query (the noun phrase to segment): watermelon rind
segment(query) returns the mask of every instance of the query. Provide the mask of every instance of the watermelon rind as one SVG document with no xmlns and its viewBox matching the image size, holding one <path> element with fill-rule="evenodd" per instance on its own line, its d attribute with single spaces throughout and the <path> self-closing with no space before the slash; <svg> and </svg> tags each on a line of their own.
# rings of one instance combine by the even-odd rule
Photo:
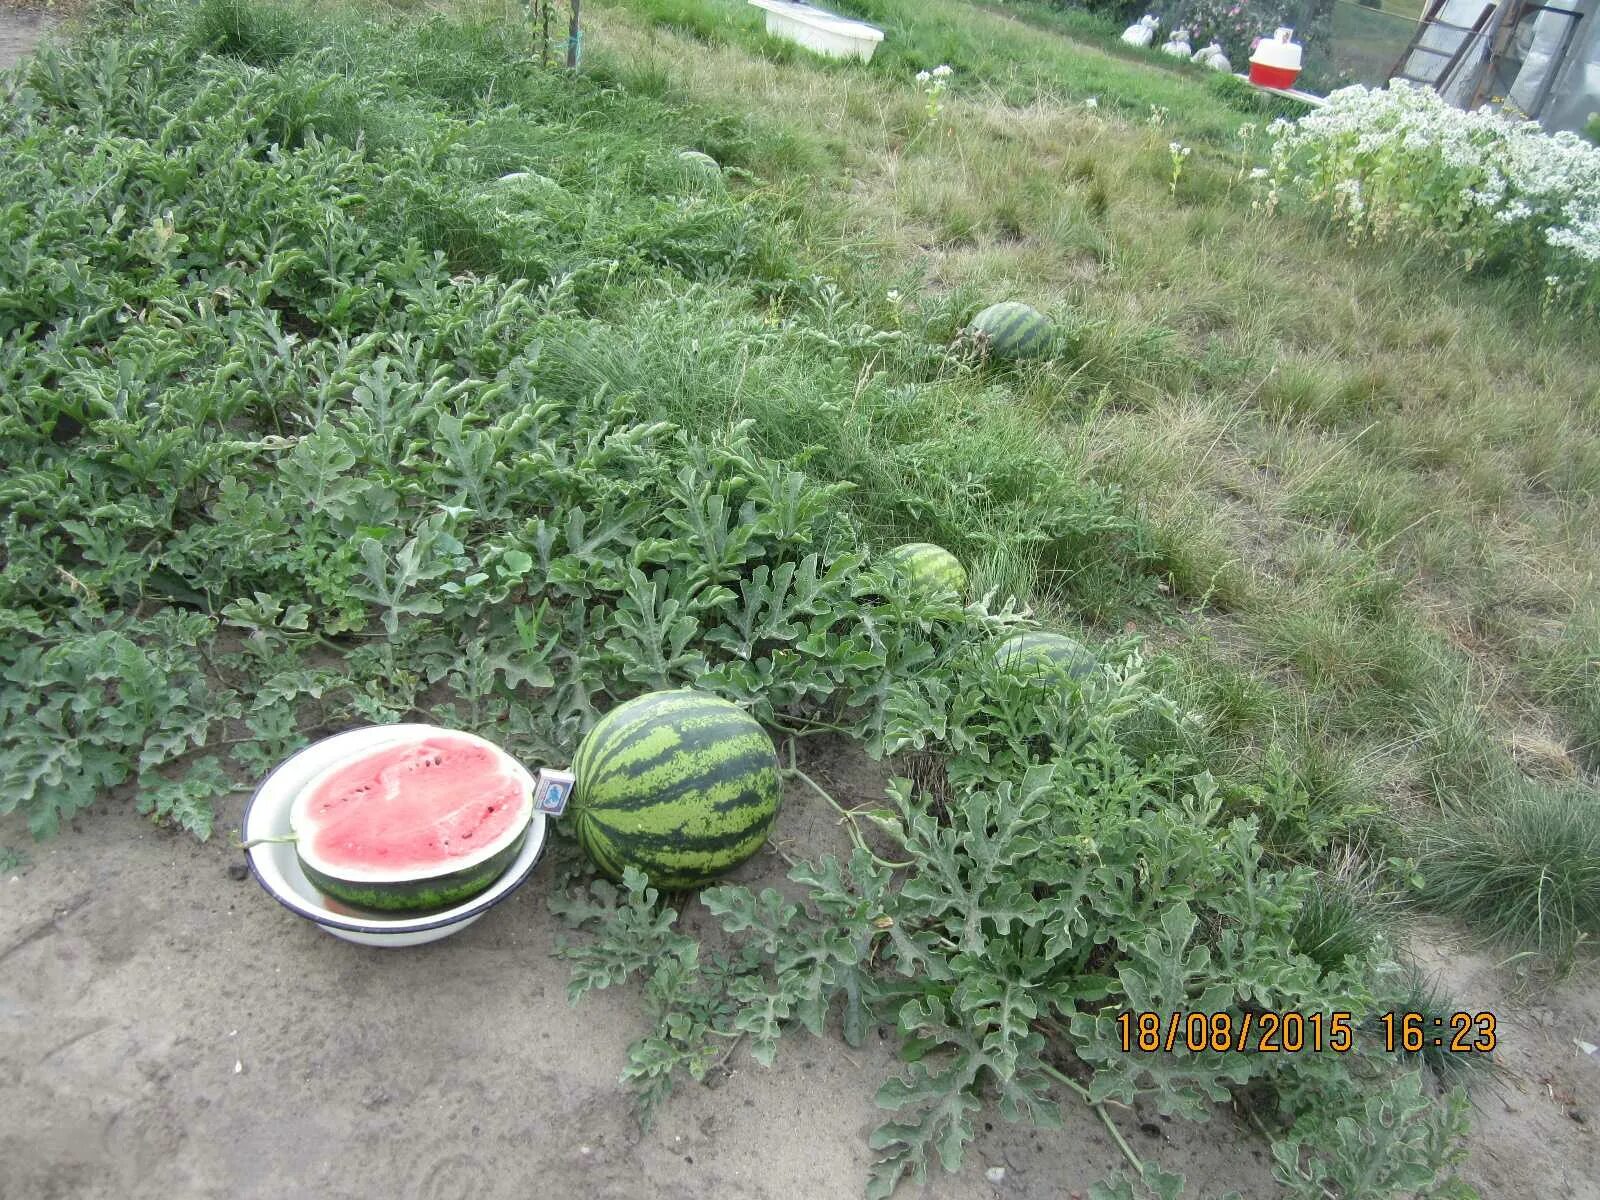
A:
<svg viewBox="0 0 1600 1200">
<path fill-rule="evenodd" d="M 300 866 L 309 881 L 320 891 L 346 904 L 376 911 L 419 912 L 452 907 L 471 899 L 494 884 L 521 852 L 529 827 L 523 823 L 513 840 L 476 865 L 442 874 L 379 882 L 346 879 L 319 871 L 308 862 L 305 855 L 299 855 Z"/>
<path fill-rule="evenodd" d="M 1054 340 L 1054 327 L 1051 321 L 1037 310 L 1022 302 L 1008 301 L 989 306 L 976 315 L 969 327 L 970 332 L 982 337 L 991 356 L 1003 359 L 1029 358 L 1047 352 Z"/>
<path fill-rule="evenodd" d="M 748 859 L 765 844 L 778 807 L 780 786 L 777 758 L 771 738 L 750 715 L 731 703 L 706 693 L 685 689 L 645 694 L 612 710 L 586 735 L 571 766 L 576 781 L 570 809 L 579 843 L 602 874 L 617 880 L 630 865 L 642 871 L 654 887 L 669 891 L 703 886 Z"/>
<path fill-rule="evenodd" d="M 349 905 L 378 911 L 411 912 L 455 906 L 488 889 L 516 858 L 524 843 L 534 812 L 533 781 L 527 770 L 493 743 L 471 734 L 453 730 L 431 729 L 424 733 L 386 740 L 368 748 L 359 755 L 336 762 L 311 779 L 296 796 L 290 808 L 290 829 L 301 836 L 310 825 L 306 811 L 314 794 L 327 779 L 363 757 L 392 749 L 398 744 L 441 737 L 474 743 L 492 751 L 522 783 L 520 812 L 504 833 L 464 855 L 456 856 L 432 869 L 410 868 L 401 870 L 329 864 L 303 836 L 295 841 L 296 856 L 303 874 L 320 892 Z"/>
<path fill-rule="evenodd" d="M 907 543 L 893 548 L 884 555 L 884 560 L 895 574 L 908 581 L 917 589 L 929 595 L 953 595 L 959 598 L 964 595 L 967 583 L 967 572 L 954 554 L 940 546 L 930 543 Z"/>
<path fill-rule="evenodd" d="M 1030 631 L 1011 635 L 997 647 L 994 657 L 996 663 L 1004 667 L 1029 673 L 1061 672 L 1074 679 L 1081 679 L 1092 673 L 1098 664 L 1093 654 L 1079 642 L 1067 635 L 1044 631 Z"/>
</svg>

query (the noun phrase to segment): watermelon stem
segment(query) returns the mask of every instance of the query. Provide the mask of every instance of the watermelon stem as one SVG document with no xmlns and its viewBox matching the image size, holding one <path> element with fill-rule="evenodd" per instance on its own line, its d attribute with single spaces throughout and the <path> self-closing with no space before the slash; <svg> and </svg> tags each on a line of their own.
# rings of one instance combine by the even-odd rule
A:
<svg viewBox="0 0 1600 1200">
<path fill-rule="evenodd" d="M 1144 1164 L 1126 1141 L 1107 1112 L 1103 1103 L 1091 1101 L 1087 1090 L 1075 1081 L 1048 1063 L 1040 1062 L 1039 1066 L 1046 1074 L 1068 1087 L 1082 1098 L 1096 1112 L 1129 1163 L 1141 1177 L 1144 1172 Z"/>
<path fill-rule="evenodd" d="M 248 850 L 258 845 L 294 842 L 298 840 L 296 835 L 292 834 L 277 836 L 265 836 L 245 841 L 234 840 L 234 848 L 241 850 Z"/>
<path fill-rule="evenodd" d="M 891 870 L 908 868 L 914 865 L 913 861 L 899 862 L 889 861 L 875 854 L 866 844 L 857 822 L 857 815 L 844 807 L 814 780 L 795 765 L 794 741 L 789 741 L 790 766 L 783 771 L 784 776 L 801 780 L 837 811 L 846 823 L 851 838 L 856 847 L 868 855 L 871 860 L 881 866 Z"/>
</svg>

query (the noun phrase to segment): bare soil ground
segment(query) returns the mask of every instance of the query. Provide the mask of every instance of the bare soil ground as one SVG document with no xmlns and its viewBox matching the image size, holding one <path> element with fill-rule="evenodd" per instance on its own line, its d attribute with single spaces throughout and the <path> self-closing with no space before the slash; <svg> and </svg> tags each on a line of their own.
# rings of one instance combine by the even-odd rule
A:
<svg viewBox="0 0 1600 1200">
<path fill-rule="evenodd" d="M 886 1043 L 852 1050 L 836 1038 L 792 1037 L 768 1071 L 737 1055 L 711 1086 L 684 1084 L 648 1134 L 638 1130 L 630 1094 L 617 1081 L 628 1042 L 640 1032 L 640 1015 L 628 988 L 567 1004 L 565 965 L 550 954 L 563 930 L 545 906 L 550 868 L 471 928 L 434 946 L 390 951 L 346 945 L 295 918 L 229 870 L 242 860 L 228 845 L 243 803 L 235 801 L 208 845 L 153 829 L 120 802 L 83 816 L 75 830 L 33 850 L 34 866 L 0 884 L 0 1078 L 5 1079 L 6 1119 L 0 1122 L 0 1200 L 136 1200 L 150 1198 L 480 1200 L 523 1196 L 772 1198 L 859 1196 L 871 1156 L 865 1136 L 882 1118 L 870 1097 L 896 1064 Z M 1491 963 L 1428 931 L 1424 961 L 1467 1006 L 1500 1012 L 1504 1067 L 1481 1093 L 1473 1175 L 1487 1198 L 1533 1195 L 1584 1200 L 1600 1196 L 1600 1066 L 1572 1044 L 1600 1036 L 1600 997 L 1591 985 L 1514 999 Z M 958 1175 L 937 1172 L 906 1196 L 1070 1200 L 1121 1162 L 1099 1121 L 1068 1096 L 1064 1130 L 1044 1133 L 992 1119 Z M 1170 1124 L 1146 1113 L 1116 1112 L 1135 1150 L 1187 1174 L 1194 1195 L 1276 1196 L 1263 1143 L 1222 1109 L 1206 1127 Z M 774 842 L 792 855 L 846 845 L 822 801 L 796 790 L 788 795 Z M 872 765 L 838 756 L 811 766 L 844 803 L 882 795 Z M 770 850 L 743 869 L 746 883 L 779 883 L 786 865 Z M 0 842 L 20 845 L 23 830 L 0 822 Z"/>
<path fill-rule="evenodd" d="M 49 29 L 52 22 L 48 15 L 37 9 L 14 8 L 0 3 L 0 70 L 7 70 L 32 51 Z"/>
<path fill-rule="evenodd" d="M 1412 952 L 1421 969 L 1466 1010 L 1496 1014 L 1499 1042 L 1488 1077 L 1474 1089 L 1475 1114 L 1470 1177 L 1485 1198 L 1562 1197 L 1584 1200 L 1600 1197 L 1600 1058 L 1585 1054 L 1576 1043 L 1600 1044 L 1600 988 L 1591 976 L 1553 989 L 1530 990 L 1496 965 L 1496 957 L 1467 945 L 1443 925 L 1425 921 L 1412 933 Z"/>
</svg>

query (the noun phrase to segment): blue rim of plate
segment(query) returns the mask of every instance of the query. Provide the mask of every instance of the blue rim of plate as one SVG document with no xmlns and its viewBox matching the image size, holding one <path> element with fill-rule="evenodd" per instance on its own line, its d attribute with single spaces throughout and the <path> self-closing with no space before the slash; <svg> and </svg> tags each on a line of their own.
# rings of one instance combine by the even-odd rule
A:
<svg viewBox="0 0 1600 1200">
<path fill-rule="evenodd" d="M 424 924 L 411 925 L 390 931 L 366 925 L 351 924 L 305 906 L 296 898 L 286 897 L 271 887 L 256 868 L 253 851 L 244 851 L 250 873 L 262 890 L 288 910 L 321 926 L 381 937 L 386 936 L 404 936 L 458 924 L 481 915 L 515 893 L 525 882 L 544 855 L 548 841 L 548 832 L 542 835 L 539 848 L 519 877 L 498 893 L 474 903 L 467 908 Z M 267 775 L 254 789 L 241 817 L 241 833 L 248 830 L 251 811 L 265 786 L 278 772 L 315 747 L 318 743 L 312 743 L 293 754 Z M 540 816 L 536 808 L 534 817 Z"/>
</svg>

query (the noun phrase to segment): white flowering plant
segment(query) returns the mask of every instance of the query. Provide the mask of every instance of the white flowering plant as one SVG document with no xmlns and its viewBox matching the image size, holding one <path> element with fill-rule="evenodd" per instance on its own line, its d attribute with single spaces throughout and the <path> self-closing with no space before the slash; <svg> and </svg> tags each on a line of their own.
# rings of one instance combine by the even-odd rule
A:
<svg viewBox="0 0 1600 1200">
<path fill-rule="evenodd" d="M 1436 242 L 1451 250 L 1469 270 L 1498 269 L 1524 274 L 1553 298 L 1588 312 L 1600 305 L 1600 148 L 1571 133 L 1548 133 L 1536 122 L 1516 120 L 1486 108 L 1471 113 L 1449 106 L 1432 90 L 1397 81 L 1384 90 L 1350 87 L 1331 93 L 1326 106 L 1294 122 L 1279 120 L 1270 125 L 1270 166 L 1260 181 L 1270 209 L 1287 193 L 1298 194 L 1325 210 L 1355 241 L 1399 236 Z"/>
<path fill-rule="evenodd" d="M 941 98 L 947 89 L 949 79 L 954 73 L 953 68 L 946 64 L 942 64 L 930 70 L 925 69 L 918 72 L 915 78 L 922 87 L 927 99 L 926 112 L 930 120 L 937 118 L 942 109 L 942 102 Z"/>
<path fill-rule="evenodd" d="M 1169 184 L 1169 191 L 1175 198 L 1177 189 L 1181 176 L 1184 162 L 1192 152 L 1192 148 L 1185 146 L 1179 141 L 1173 141 L 1168 144 L 1171 166 L 1171 174 Z"/>
</svg>

